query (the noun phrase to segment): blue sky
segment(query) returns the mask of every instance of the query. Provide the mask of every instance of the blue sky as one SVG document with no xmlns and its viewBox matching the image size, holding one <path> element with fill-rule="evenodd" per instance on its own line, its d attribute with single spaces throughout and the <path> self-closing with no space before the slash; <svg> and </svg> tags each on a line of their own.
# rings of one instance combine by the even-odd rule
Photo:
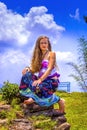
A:
<svg viewBox="0 0 87 130">
<path fill-rule="evenodd" d="M 59 73 L 61 74 L 60 81 L 70 81 L 73 89 L 77 90 L 78 89 L 74 87 L 76 85 L 75 84 L 74 80 L 68 75 L 72 73 L 72 69 L 68 66 L 65 64 L 68 62 L 77 62 L 77 57 L 78 57 L 77 53 L 78 39 L 84 35 L 87 39 L 87 25 L 84 21 L 83 16 L 87 14 L 87 1 L 85 0 L 71 0 L 73 1 L 67 0 L 60 0 L 62 1 L 54 0 L 2 0 L 0 2 L 0 75 L 0 84 L 4 83 L 3 82 L 8 80 L 13 83 L 20 83 L 21 73 L 22 69 L 29 64 L 31 57 L 35 41 L 39 35 L 46 35 L 49 37 L 52 44 L 53 51 L 55 51 L 57 55 L 57 61 L 59 68 Z"/>
</svg>

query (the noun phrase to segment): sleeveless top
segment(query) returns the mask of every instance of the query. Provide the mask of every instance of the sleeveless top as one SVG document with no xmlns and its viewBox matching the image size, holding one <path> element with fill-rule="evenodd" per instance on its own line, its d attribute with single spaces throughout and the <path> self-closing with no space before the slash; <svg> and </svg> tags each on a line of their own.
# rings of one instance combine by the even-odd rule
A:
<svg viewBox="0 0 87 130">
<path fill-rule="evenodd" d="M 42 62 L 40 71 L 38 77 L 40 78 L 45 72 L 48 68 L 49 61 L 47 60 L 43 60 Z M 55 76 L 59 77 L 61 75 L 57 72 L 56 67 L 55 67 L 50 71 L 52 72 L 48 75 L 47 79 L 48 77 L 49 79 L 55 77 Z"/>
</svg>

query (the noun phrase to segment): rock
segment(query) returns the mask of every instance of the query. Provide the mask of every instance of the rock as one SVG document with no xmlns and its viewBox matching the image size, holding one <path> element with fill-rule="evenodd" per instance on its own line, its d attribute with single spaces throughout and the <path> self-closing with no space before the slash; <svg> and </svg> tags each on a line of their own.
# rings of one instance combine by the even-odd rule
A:
<svg viewBox="0 0 87 130">
<path fill-rule="evenodd" d="M 53 110 L 53 106 L 49 107 L 40 107 L 40 106 L 36 104 L 31 104 L 33 105 L 26 105 L 22 106 L 24 107 L 25 116 L 29 117 L 28 116 L 36 115 L 37 116 L 43 114 L 43 115 L 51 117 L 51 119 L 56 121 L 57 123 L 57 124 L 54 129 L 55 130 L 69 130 L 70 129 L 70 125 L 71 124 L 67 123 L 67 120 L 65 116 L 64 115 L 65 113 L 62 114 L 58 112 L 54 109 Z"/>
<path fill-rule="evenodd" d="M 67 122 L 67 120 L 64 115 L 63 116 L 59 116 L 57 119 L 58 126 L 66 122 Z"/>
<path fill-rule="evenodd" d="M 33 112 L 35 112 L 47 110 L 51 109 L 52 111 L 53 107 L 53 106 L 48 107 L 44 106 L 46 107 L 41 107 L 35 103 L 27 105 L 26 104 L 22 104 L 22 108 L 25 109 L 29 110 L 28 111 L 32 113 Z"/>
<path fill-rule="evenodd" d="M 9 129 L 10 130 L 34 130 L 34 128 L 31 122 L 27 119 L 16 119 L 12 121 L 10 126 Z"/>
<path fill-rule="evenodd" d="M 60 125 L 60 126 L 55 129 L 56 130 L 70 130 L 70 124 L 66 122 Z"/>
<path fill-rule="evenodd" d="M 24 104 L 19 105 L 21 106 L 22 109 L 23 109 L 24 114 L 18 111 L 16 111 L 16 117 L 17 119 L 15 119 L 11 121 L 11 124 L 8 126 L 8 120 L 7 119 L 4 119 L 4 120 L 0 120 L 0 124 L 1 126 L 8 126 L 8 130 L 36 130 L 34 129 L 33 122 L 31 122 L 31 120 L 28 120 L 30 116 L 34 115 L 34 116 L 38 116 L 42 114 L 45 115 L 47 117 L 48 115 L 52 120 L 55 120 L 57 122 L 57 125 L 54 127 L 54 130 L 70 130 L 70 124 L 69 123 L 67 123 L 67 120 L 66 117 L 64 116 L 64 114 L 60 114 L 60 113 L 58 113 L 55 109 L 53 109 L 53 106 L 50 107 L 41 107 L 35 103 L 32 104 L 30 105 L 24 105 Z M 0 105 L 0 112 L 2 112 L 2 110 L 10 111 L 11 106 L 10 105 Z"/>
<path fill-rule="evenodd" d="M 6 111 L 10 110 L 11 106 L 10 108 L 10 105 L 0 105 L 0 112 L 3 110 L 8 110 Z"/>
<path fill-rule="evenodd" d="M 8 120 L 6 119 L 0 119 L 0 125 L 4 125 L 8 123 Z"/>
<path fill-rule="evenodd" d="M 22 104 L 21 105 L 22 109 L 23 108 L 24 115 L 28 117 L 28 116 L 37 115 L 44 114 L 45 115 L 51 111 L 52 111 L 53 107 L 54 106 L 48 107 L 41 107 L 35 103 L 34 103 L 30 105 Z"/>
</svg>

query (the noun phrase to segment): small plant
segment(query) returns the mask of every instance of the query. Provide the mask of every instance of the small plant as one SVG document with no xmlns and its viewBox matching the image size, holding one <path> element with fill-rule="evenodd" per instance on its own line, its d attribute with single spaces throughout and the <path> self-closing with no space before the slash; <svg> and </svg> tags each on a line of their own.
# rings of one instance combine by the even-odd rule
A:
<svg viewBox="0 0 87 130">
<path fill-rule="evenodd" d="M 7 116 L 7 112 L 4 110 L 3 109 L 0 113 L 0 117 L 1 119 L 5 119 Z"/>
<path fill-rule="evenodd" d="M 9 123 L 14 119 L 16 118 L 16 113 L 14 109 L 12 109 L 7 113 L 8 123 Z"/>
<path fill-rule="evenodd" d="M 19 89 L 17 84 L 14 84 L 10 83 L 7 81 L 8 82 L 4 82 L 4 86 L 2 88 L 2 99 L 3 99 L 7 101 L 7 103 L 11 104 L 12 100 L 16 98 L 17 98 L 18 92 L 19 94 Z"/>
<path fill-rule="evenodd" d="M 12 100 L 11 104 L 12 108 L 14 108 L 16 110 L 20 111 L 21 109 L 19 104 L 20 100 L 17 98 L 16 98 Z"/>
</svg>

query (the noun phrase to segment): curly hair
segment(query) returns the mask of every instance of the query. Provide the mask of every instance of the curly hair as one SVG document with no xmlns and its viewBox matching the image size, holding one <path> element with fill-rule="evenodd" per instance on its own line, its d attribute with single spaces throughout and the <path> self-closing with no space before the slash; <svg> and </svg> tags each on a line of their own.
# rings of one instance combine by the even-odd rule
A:
<svg viewBox="0 0 87 130">
<path fill-rule="evenodd" d="M 43 58 L 42 57 L 42 52 L 40 48 L 40 43 L 41 39 L 42 39 L 46 38 L 48 41 L 48 50 L 51 51 L 51 44 L 48 37 L 46 36 L 40 36 L 36 41 L 36 42 L 33 54 L 31 62 L 31 69 L 32 73 L 39 72 L 39 71 L 41 67 L 41 63 Z"/>
</svg>

